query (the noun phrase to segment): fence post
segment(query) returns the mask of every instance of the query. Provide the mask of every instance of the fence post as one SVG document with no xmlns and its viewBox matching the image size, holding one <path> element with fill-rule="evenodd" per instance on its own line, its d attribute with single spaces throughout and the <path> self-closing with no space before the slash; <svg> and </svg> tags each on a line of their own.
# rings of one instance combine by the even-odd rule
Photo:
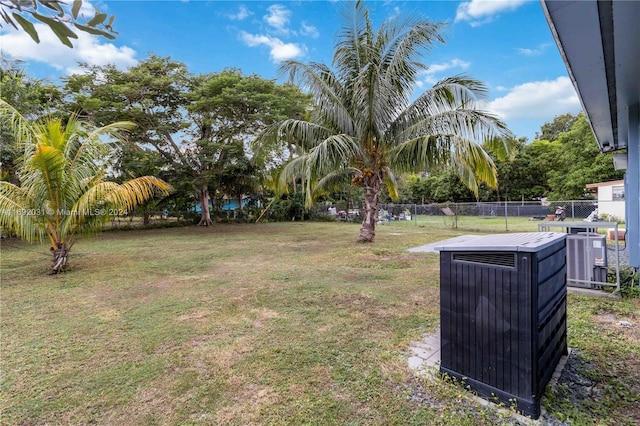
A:
<svg viewBox="0 0 640 426">
<path fill-rule="evenodd" d="M 504 202 L 505 220 L 505 230 L 508 231 L 508 213 L 507 202 L 506 197 Z"/>
<path fill-rule="evenodd" d="M 572 199 L 571 203 L 572 213 L 572 219 L 575 219 L 575 213 L 574 209 L 575 203 Z"/>
</svg>

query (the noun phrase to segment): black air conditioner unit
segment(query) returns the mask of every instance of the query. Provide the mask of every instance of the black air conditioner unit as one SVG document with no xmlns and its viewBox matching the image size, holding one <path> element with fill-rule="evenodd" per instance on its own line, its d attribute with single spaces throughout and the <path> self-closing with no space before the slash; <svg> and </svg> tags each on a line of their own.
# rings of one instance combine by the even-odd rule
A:
<svg viewBox="0 0 640 426">
<path fill-rule="evenodd" d="M 483 397 L 512 406 L 526 415 L 536 418 L 540 416 L 540 399 L 562 355 L 567 354 L 566 329 L 566 234 L 547 232 L 490 235 L 455 245 L 440 247 L 441 360 L 440 371 L 456 378 Z"/>
</svg>

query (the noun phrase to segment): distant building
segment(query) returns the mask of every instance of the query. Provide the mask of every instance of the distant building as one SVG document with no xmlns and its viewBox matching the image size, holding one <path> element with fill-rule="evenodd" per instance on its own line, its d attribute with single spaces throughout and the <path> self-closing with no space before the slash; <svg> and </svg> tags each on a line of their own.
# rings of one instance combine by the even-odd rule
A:
<svg viewBox="0 0 640 426">
<path fill-rule="evenodd" d="M 239 199 L 235 198 L 231 199 L 225 195 L 222 199 L 222 205 L 219 207 L 224 211 L 234 211 L 240 209 L 239 204 Z M 251 205 L 255 206 L 260 207 L 260 201 L 253 197 L 249 196 L 243 196 L 242 201 L 242 209 L 244 209 Z M 195 212 L 199 214 L 203 210 L 199 202 L 195 202 Z M 213 210 L 214 208 L 214 203 L 210 199 L 209 204 L 210 209 Z"/>
<path fill-rule="evenodd" d="M 237 198 L 233 198 L 231 199 L 225 196 L 223 199 L 222 210 L 229 211 L 237 210 L 240 208 L 239 199 Z M 242 196 L 242 207 L 243 209 L 253 202 L 254 203 L 260 203 L 251 196 Z"/>
<path fill-rule="evenodd" d="M 625 194 L 624 179 L 615 181 L 587 184 L 586 187 L 588 192 L 592 193 L 597 195 L 598 205 L 598 212 L 599 216 L 606 215 L 612 216 L 625 221 Z"/>
</svg>

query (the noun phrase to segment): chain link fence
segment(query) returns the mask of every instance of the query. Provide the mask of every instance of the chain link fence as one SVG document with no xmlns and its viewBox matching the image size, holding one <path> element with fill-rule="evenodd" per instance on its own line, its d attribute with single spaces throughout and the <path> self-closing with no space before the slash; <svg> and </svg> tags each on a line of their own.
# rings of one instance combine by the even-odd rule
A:
<svg viewBox="0 0 640 426">
<path fill-rule="evenodd" d="M 564 209 L 564 221 L 579 221 L 589 218 L 597 208 L 597 200 L 569 200 L 544 203 L 538 202 L 495 202 L 408 204 L 384 203 L 379 206 L 378 217 L 379 224 L 388 224 L 407 225 L 412 223 L 418 226 L 459 228 L 463 230 L 488 230 L 493 228 L 497 231 L 512 230 L 528 230 L 535 231 L 537 221 L 556 220 L 556 210 L 560 208 Z M 200 215 L 193 212 L 181 212 L 178 218 L 174 212 L 163 211 L 148 211 L 145 215 L 139 214 L 122 217 L 114 217 L 106 227 L 120 229 L 126 228 L 178 226 L 197 222 Z M 332 220 L 359 223 L 362 219 L 361 204 L 318 203 L 304 213 L 304 219 L 319 220 Z M 245 217 L 250 211 L 213 212 L 216 222 L 228 220 L 237 221 L 240 216 Z M 271 206 L 265 213 L 268 220 L 288 220 Z M 300 211 L 295 214 L 295 220 L 302 220 L 302 212 L 306 210 L 300 204 Z M 517 227 L 524 222 L 529 222 L 531 226 Z"/>
<path fill-rule="evenodd" d="M 396 219 L 400 218 L 403 214 L 435 216 L 450 216 L 503 217 L 507 216 L 516 217 L 531 217 L 535 219 L 554 219 L 557 208 L 563 208 L 565 212 L 565 219 L 582 220 L 588 218 L 597 208 L 597 200 L 570 200 L 568 201 L 554 201 L 543 204 L 539 202 L 492 202 L 458 203 L 408 204 L 401 204 L 389 203 L 380 205 L 380 209 L 385 211 Z M 323 204 L 314 206 L 314 213 L 319 215 L 324 214 L 355 216 L 360 212 L 359 206 L 349 206 L 338 204 Z"/>
<path fill-rule="evenodd" d="M 379 224 L 399 223 L 411 221 L 417 225 L 434 226 L 444 226 L 471 230 L 498 227 L 502 230 L 509 230 L 511 224 L 517 229 L 536 231 L 535 222 L 544 221 L 566 220 L 570 221 L 597 220 L 597 200 L 568 200 L 567 201 L 537 202 L 492 202 L 458 203 L 402 204 L 389 203 L 380 205 L 378 215 Z M 322 204 L 313 206 L 311 216 L 317 218 L 327 218 L 336 220 L 357 222 L 361 221 L 361 210 L 359 205 Z M 534 222 L 527 226 L 520 226 L 528 222 Z"/>
</svg>

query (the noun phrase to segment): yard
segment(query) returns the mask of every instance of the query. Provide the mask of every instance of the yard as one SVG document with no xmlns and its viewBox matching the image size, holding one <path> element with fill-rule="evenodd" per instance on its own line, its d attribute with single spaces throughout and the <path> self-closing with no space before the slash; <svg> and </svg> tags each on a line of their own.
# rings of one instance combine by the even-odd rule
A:
<svg viewBox="0 0 640 426">
<path fill-rule="evenodd" d="M 45 246 L 29 245 L 16 240 L 2 240 L 1 271 L 2 381 L 0 387 L 3 424 L 399 424 L 497 424 L 507 419 L 467 399 L 460 387 L 446 382 L 433 383 L 413 377 L 407 366 L 409 342 L 436 328 L 439 322 L 438 255 L 406 252 L 409 248 L 470 232 L 504 232 L 504 218 L 481 219 L 464 230 L 454 229 L 440 217 L 432 226 L 422 222 L 392 223 L 378 227 L 374 245 L 354 244 L 360 225 L 349 223 L 274 223 L 102 233 L 97 239 L 81 239 L 72 249 L 69 272 L 56 276 L 46 276 L 51 258 Z M 543 397 L 543 406 L 558 417 L 575 424 L 640 424 L 640 301 L 569 297 L 569 346 L 579 349 L 593 386 L 593 398 L 586 398 L 578 408 L 561 387 Z M 509 232 L 536 230 L 537 223 L 509 218 Z M 428 393 L 431 404 L 416 402 L 415 392 Z M 620 327 L 619 321 L 628 321 L 632 327 Z"/>
</svg>

